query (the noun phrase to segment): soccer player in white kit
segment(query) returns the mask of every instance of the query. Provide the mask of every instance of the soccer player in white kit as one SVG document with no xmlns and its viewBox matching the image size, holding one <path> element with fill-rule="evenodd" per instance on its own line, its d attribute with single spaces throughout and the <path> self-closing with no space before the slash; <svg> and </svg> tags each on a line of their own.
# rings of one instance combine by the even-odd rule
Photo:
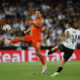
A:
<svg viewBox="0 0 80 80">
<path fill-rule="evenodd" d="M 65 41 L 60 44 L 60 45 L 53 48 L 48 52 L 48 57 L 50 55 L 59 49 L 61 52 L 64 52 L 63 59 L 62 59 L 59 67 L 57 71 L 50 76 L 52 77 L 58 75 L 63 69 L 64 65 L 71 56 L 73 53 L 76 47 L 77 42 L 80 41 L 80 30 L 73 28 L 72 29 L 70 24 L 66 24 L 65 27 L 66 27 L 65 34 Z"/>
</svg>

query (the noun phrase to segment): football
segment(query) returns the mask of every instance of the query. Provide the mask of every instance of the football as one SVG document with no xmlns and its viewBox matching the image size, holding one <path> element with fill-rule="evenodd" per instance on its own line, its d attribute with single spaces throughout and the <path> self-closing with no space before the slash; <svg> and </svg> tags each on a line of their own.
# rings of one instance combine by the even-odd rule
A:
<svg viewBox="0 0 80 80">
<path fill-rule="evenodd" d="M 9 24 L 5 24 L 3 27 L 3 30 L 8 31 L 12 30 L 11 29 L 11 26 Z"/>
</svg>

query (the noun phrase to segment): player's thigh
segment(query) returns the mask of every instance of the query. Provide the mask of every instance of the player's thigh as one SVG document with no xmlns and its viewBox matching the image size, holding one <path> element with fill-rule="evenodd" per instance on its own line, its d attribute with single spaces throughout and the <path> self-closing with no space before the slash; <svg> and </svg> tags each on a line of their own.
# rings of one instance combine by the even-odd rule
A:
<svg viewBox="0 0 80 80">
<path fill-rule="evenodd" d="M 41 40 L 32 40 L 32 43 L 35 49 L 36 50 L 40 50 L 41 46 Z"/>
<path fill-rule="evenodd" d="M 31 36 L 25 36 L 23 37 L 24 41 L 25 42 L 29 42 L 27 43 L 33 42 L 31 40 Z"/>
<path fill-rule="evenodd" d="M 69 49 L 66 53 L 65 51 L 63 57 L 65 60 L 65 61 L 69 60 L 70 56 L 71 57 L 73 53 L 72 49 L 70 52 Z"/>
<path fill-rule="evenodd" d="M 62 52 L 64 52 L 64 46 L 65 45 L 61 44 L 59 46 L 58 44 L 58 49 Z"/>
</svg>

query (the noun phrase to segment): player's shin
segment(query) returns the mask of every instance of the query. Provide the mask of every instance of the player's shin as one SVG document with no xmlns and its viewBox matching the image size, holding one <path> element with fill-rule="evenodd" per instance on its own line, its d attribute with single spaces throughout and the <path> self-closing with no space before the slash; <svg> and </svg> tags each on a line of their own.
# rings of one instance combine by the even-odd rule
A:
<svg viewBox="0 0 80 80">
<path fill-rule="evenodd" d="M 45 62 L 44 58 L 42 54 L 40 54 L 39 57 L 40 60 L 43 65 L 46 65 Z"/>
<path fill-rule="evenodd" d="M 47 68 L 44 57 L 40 52 L 40 50 L 36 50 L 36 53 L 40 60 L 43 66 L 42 73 L 43 74 L 46 72 Z"/>
<path fill-rule="evenodd" d="M 21 41 L 19 40 L 21 39 L 18 38 L 10 40 L 10 43 L 17 43 Z"/>
<path fill-rule="evenodd" d="M 60 66 L 56 72 L 59 72 L 60 73 L 63 69 L 64 68 Z"/>
<path fill-rule="evenodd" d="M 45 65 L 45 61 L 43 56 L 40 52 L 40 50 L 36 50 L 36 53 L 40 60 L 43 65 Z"/>
<path fill-rule="evenodd" d="M 61 72 L 63 69 L 64 65 L 66 62 L 64 58 L 63 58 L 57 71 L 57 72 Z"/>
<path fill-rule="evenodd" d="M 41 73 L 44 74 L 45 74 L 46 70 L 47 70 L 47 68 L 44 58 L 42 54 L 39 55 L 40 60 L 43 65 L 43 68 Z"/>
</svg>

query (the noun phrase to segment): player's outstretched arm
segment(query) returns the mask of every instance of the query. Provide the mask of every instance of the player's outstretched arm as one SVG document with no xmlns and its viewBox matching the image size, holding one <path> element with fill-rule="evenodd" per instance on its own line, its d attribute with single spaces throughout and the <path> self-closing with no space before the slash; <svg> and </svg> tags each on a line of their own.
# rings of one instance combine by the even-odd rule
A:
<svg viewBox="0 0 80 80">
<path fill-rule="evenodd" d="M 42 24 L 41 22 L 37 24 L 33 23 L 31 24 L 33 25 L 37 28 L 39 28 L 43 25 Z"/>
<path fill-rule="evenodd" d="M 39 28 L 44 24 L 44 19 L 42 20 L 37 24 L 36 24 L 31 21 L 29 23 L 33 25 L 34 27 Z"/>
</svg>

